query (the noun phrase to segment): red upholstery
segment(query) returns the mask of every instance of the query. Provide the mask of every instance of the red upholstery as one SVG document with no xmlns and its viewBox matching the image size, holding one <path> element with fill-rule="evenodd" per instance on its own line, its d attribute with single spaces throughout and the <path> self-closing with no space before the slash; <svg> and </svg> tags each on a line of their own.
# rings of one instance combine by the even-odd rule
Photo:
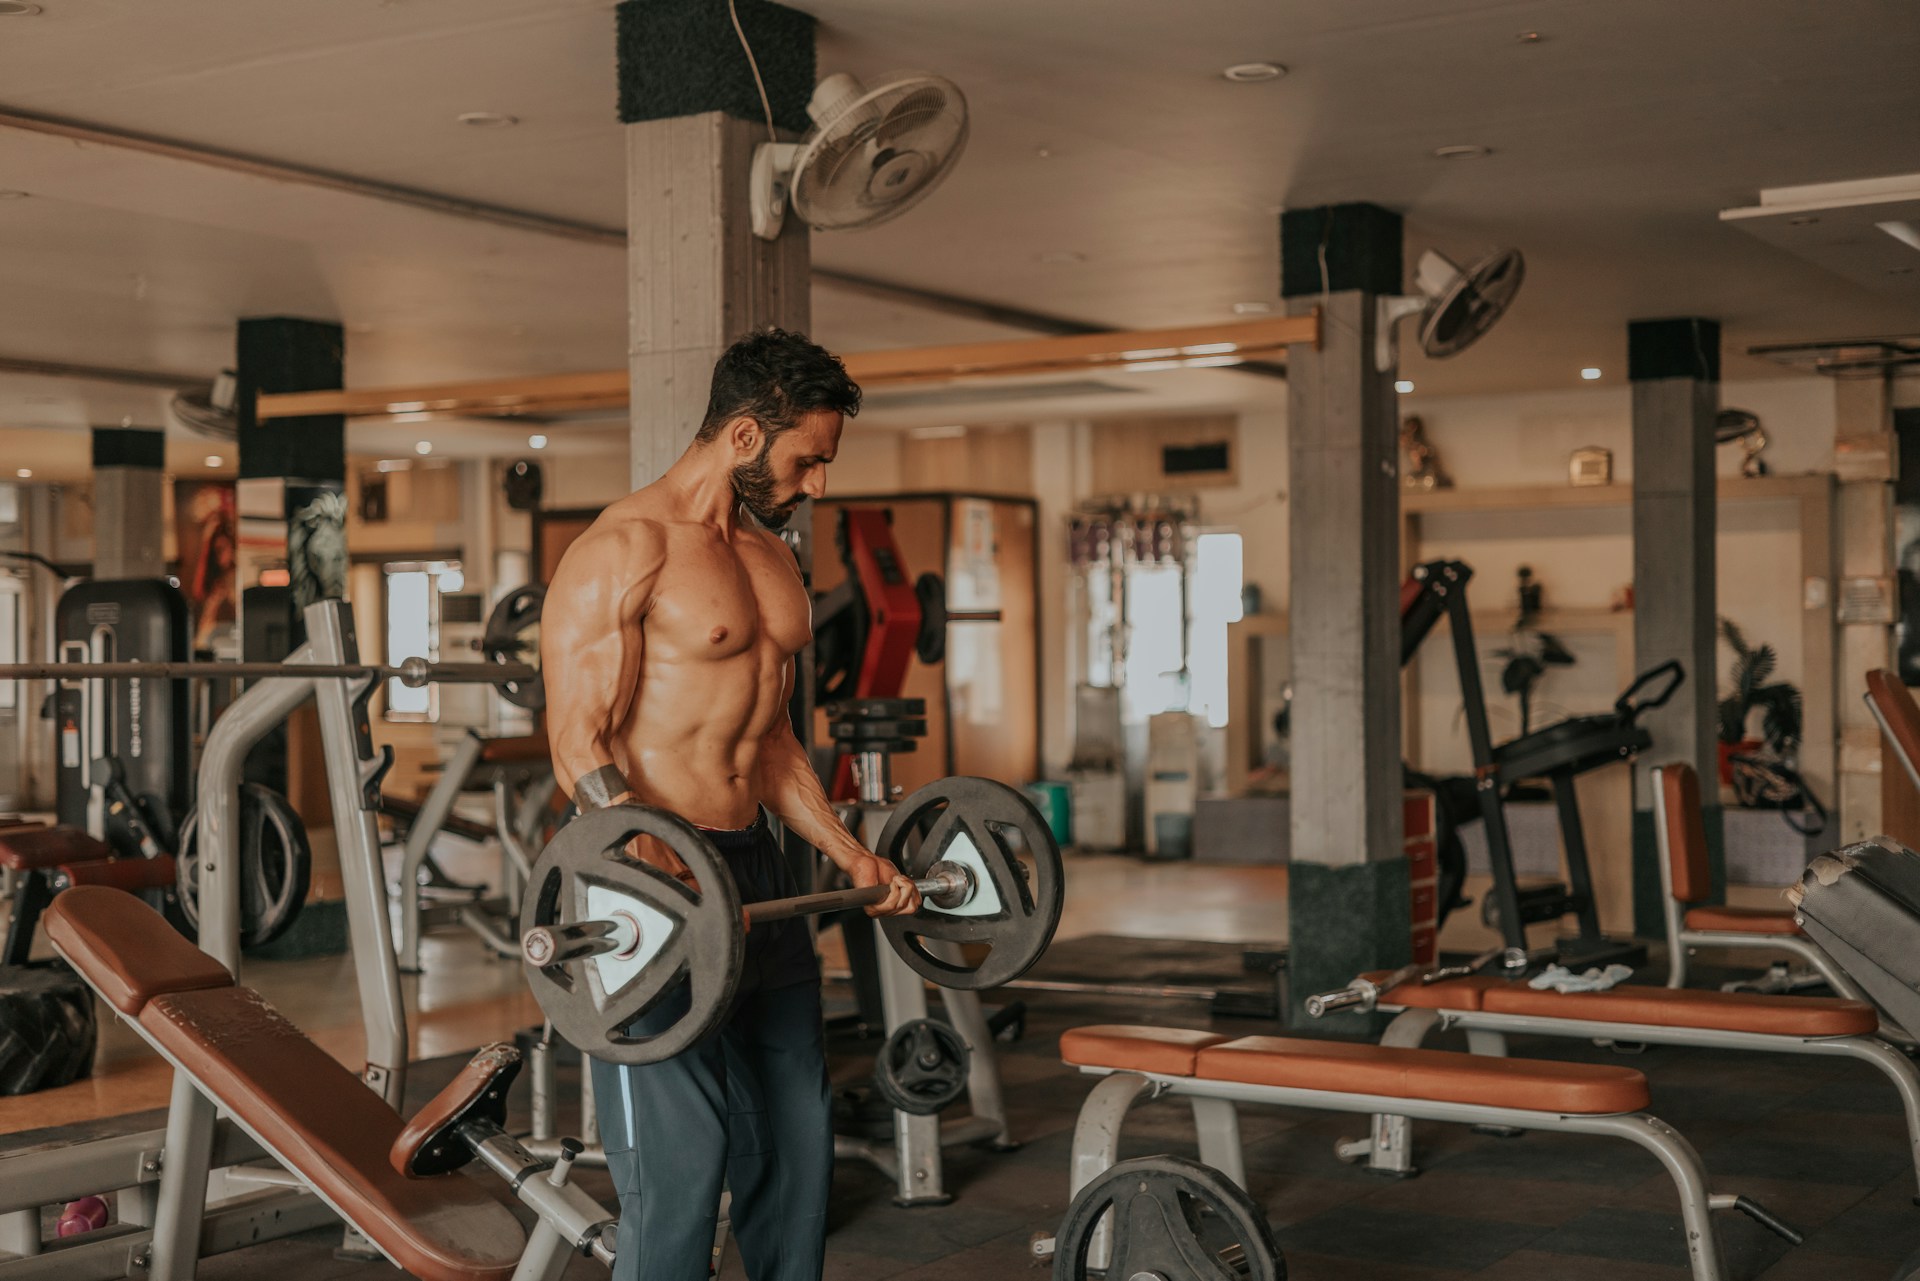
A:
<svg viewBox="0 0 1920 1281">
<path fill-rule="evenodd" d="M 1660 767 L 1660 802 L 1663 811 L 1670 869 L 1670 893 L 1682 903 L 1697 903 L 1707 898 L 1711 891 L 1709 863 L 1699 779 L 1693 768 L 1686 763 L 1673 763 Z"/>
<path fill-rule="evenodd" d="M 1488 1012 L 1565 1019 L 1744 1032 L 1798 1037 L 1871 1036 L 1878 1027 L 1878 1012 L 1868 1003 L 1841 999 L 1703 991 L 1646 986 L 1621 986 L 1599 992 L 1536 991 L 1522 984 L 1503 984 L 1485 993 L 1484 1009 Z"/>
<path fill-rule="evenodd" d="M 1496 976 L 1471 975 L 1425 984 L 1407 981 L 1381 995 L 1379 1005 L 1397 1008 L 1409 1007 L 1477 1011 L 1483 1008 L 1483 994 L 1489 987 L 1504 986 L 1506 981 Z M 1376 984 L 1391 976 L 1389 971 L 1378 971 L 1362 976 Z"/>
<path fill-rule="evenodd" d="M 100 886 L 76 886 L 56 896 L 42 918 L 49 941 L 122 1015 L 137 1017 L 149 1001 L 159 995 L 231 986 L 234 978 L 224 966 L 176 932 L 145 902 L 122 890 Z"/>
<path fill-rule="evenodd" d="M 1621 1067 L 1473 1055 L 1454 1051 L 1385 1047 L 1370 1044 L 1253 1036 L 1202 1049 L 1197 1058 L 1196 1078 L 1338 1093 L 1371 1095 L 1565 1114 L 1599 1115 L 1643 1110 L 1649 1101 L 1646 1079 L 1639 1071 Z"/>
<path fill-rule="evenodd" d="M 1691 907 L 1685 914 L 1684 921 L 1688 930 L 1773 934 L 1790 936 L 1802 933 L 1791 909 L 1773 909 L 1718 906 Z"/>
<path fill-rule="evenodd" d="M 18 871 L 46 870 L 70 863 L 114 858 L 113 849 L 77 827 L 62 825 L 53 827 L 27 826 L 0 830 L 0 865 Z"/>
<path fill-rule="evenodd" d="M 1192 1076 L 1197 1051 L 1230 1039 L 1222 1035 L 1185 1029 L 1137 1025 L 1096 1025 L 1069 1030 L 1062 1034 L 1060 1042 L 1062 1060 L 1071 1065 L 1100 1067 L 1165 1075 Z"/>
</svg>

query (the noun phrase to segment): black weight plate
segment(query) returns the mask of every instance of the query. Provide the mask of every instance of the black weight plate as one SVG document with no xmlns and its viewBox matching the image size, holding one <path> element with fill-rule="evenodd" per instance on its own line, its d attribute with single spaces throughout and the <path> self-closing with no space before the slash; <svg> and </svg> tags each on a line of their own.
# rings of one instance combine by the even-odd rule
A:
<svg viewBox="0 0 1920 1281">
<path fill-rule="evenodd" d="M 303 821 L 283 795 L 263 785 L 249 782 L 241 786 L 238 820 L 238 851 L 240 863 L 240 942 L 243 947 L 259 947 L 282 936 L 298 917 L 310 886 L 311 852 Z M 200 858 L 197 843 L 199 813 L 196 806 L 181 823 L 176 861 L 176 885 L 179 908 L 197 937 L 199 927 L 198 891 Z"/>
<path fill-rule="evenodd" d="M 940 663 L 945 654 L 948 619 L 944 581 L 938 574 L 928 572 L 920 575 L 914 583 L 914 589 L 921 611 L 921 623 L 916 635 L 915 646 L 916 655 L 923 664 L 932 665 Z"/>
<path fill-rule="evenodd" d="M 512 590 L 498 602 L 488 617 L 481 644 L 485 660 L 492 663 L 532 663 L 537 669 L 540 659 L 538 633 L 546 591 L 544 586 L 530 584 Z M 533 710 L 545 708 L 544 677 L 537 676 L 531 681 L 506 679 L 496 682 L 495 687 L 506 701 L 516 706 Z"/>
<path fill-rule="evenodd" d="M 902 1024 L 889 1035 L 875 1059 L 873 1078 L 876 1093 L 894 1108 L 911 1115 L 935 1115 L 958 1099 L 967 1087 L 971 1049 L 955 1028 L 930 1018 L 918 1018 Z"/>
<path fill-rule="evenodd" d="M 1074 1198 L 1055 1238 L 1053 1281 L 1085 1281 L 1093 1275 L 1088 1258 L 1096 1227 L 1111 1208 L 1112 1218 L 1110 1262 L 1103 1272 L 1106 1278 L 1156 1277 L 1174 1281 L 1285 1281 L 1286 1265 L 1263 1212 L 1246 1192 L 1212 1167 L 1168 1155 L 1120 1162 L 1092 1181 Z"/>
<path fill-rule="evenodd" d="M 948 845 L 965 835 L 982 858 L 1001 906 L 997 912 L 961 917 L 927 906 L 912 916 L 878 918 L 891 944 L 907 964 L 926 979 L 946 988 L 980 990 L 997 986 L 1023 975 L 1042 955 L 1057 928 L 1063 905 L 1063 871 L 1059 850 L 1043 817 L 1021 792 L 993 780 L 957 776 L 922 786 L 895 809 L 878 842 L 878 852 L 915 879 L 925 878 L 934 864 L 947 858 Z M 992 949 L 976 967 L 936 955 L 925 946 L 930 942 L 957 945 L 986 942 Z M 1033 880 L 1024 875 L 1017 847 L 1022 844 L 1033 860 Z M 915 847 L 913 837 L 928 818 L 925 837 Z"/>
<path fill-rule="evenodd" d="M 872 698 L 839 701 L 826 704 L 824 710 L 830 719 L 837 722 L 842 720 L 911 719 L 924 718 L 927 708 L 925 698 L 900 698 L 894 699 Z"/>
<path fill-rule="evenodd" d="M 690 824 L 662 809 L 627 803 L 581 814 L 563 828 L 536 859 L 522 903 L 520 929 L 570 924 L 588 918 L 588 893 L 595 888 L 613 891 L 667 916 L 672 931 L 645 968 L 609 992 L 594 961 L 523 967 L 537 1003 L 565 1039 L 591 1056 L 619 1064 L 645 1064 L 670 1058 L 713 1031 L 723 1019 L 737 987 L 743 962 L 744 924 L 737 888 L 725 863 L 708 839 Z M 625 846 L 639 834 L 658 838 L 679 856 L 699 883 L 699 892 L 626 853 Z M 628 1026 L 685 987 L 690 1008 L 667 1028 L 646 1036 L 628 1031 Z"/>
</svg>

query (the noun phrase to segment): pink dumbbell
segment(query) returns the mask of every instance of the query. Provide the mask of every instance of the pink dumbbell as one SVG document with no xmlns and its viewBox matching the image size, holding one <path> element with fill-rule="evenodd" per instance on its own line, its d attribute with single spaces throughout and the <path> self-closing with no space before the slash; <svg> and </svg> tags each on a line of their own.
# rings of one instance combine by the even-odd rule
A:
<svg viewBox="0 0 1920 1281">
<path fill-rule="evenodd" d="M 58 1235 L 62 1238 L 84 1234 L 102 1228 L 107 1222 L 109 1211 L 106 1201 L 98 1196 L 88 1196 L 66 1204 L 58 1224 Z"/>
</svg>

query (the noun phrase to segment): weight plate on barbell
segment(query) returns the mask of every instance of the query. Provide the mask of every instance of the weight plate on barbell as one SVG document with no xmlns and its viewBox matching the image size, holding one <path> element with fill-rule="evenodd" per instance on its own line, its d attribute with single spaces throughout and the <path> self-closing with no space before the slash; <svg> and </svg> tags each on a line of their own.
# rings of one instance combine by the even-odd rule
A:
<svg viewBox="0 0 1920 1281">
<path fill-rule="evenodd" d="M 261 784 L 249 782 L 241 785 L 238 825 L 240 940 L 243 947 L 259 947 L 283 935 L 298 917 L 309 889 L 311 866 L 310 847 L 303 821 L 282 794 Z M 197 846 L 199 810 L 190 809 L 179 829 L 175 887 L 181 911 L 197 936 L 200 917 L 198 904 L 200 856 Z"/>
<path fill-rule="evenodd" d="M 546 590 L 544 586 L 530 584 L 515 589 L 502 598 L 490 613 L 483 634 L 481 649 L 487 661 L 496 664 L 527 663 L 540 668 L 539 631 Z M 545 708 L 544 676 L 538 673 L 531 681 L 504 679 L 496 682 L 496 688 L 510 704 L 532 710 Z"/>
<path fill-rule="evenodd" d="M 1063 871 L 1059 850 L 1044 819 L 1022 793 L 995 780 L 957 776 L 923 786 L 899 805 L 881 835 L 877 851 L 913 879 L 925 878 L 936 862 L 959 862 L 977 876 L 973 900 L 952 910 L 925 905 L 915 915 L 878 918 L 883 930 L 900 958 L 923 977 L 943 987 L 973 991 L 994 987 L 1019 977 L 1038 960 L 1052 939 L 1063 907 Z M 986 944 L 991 948 L 983 960 L 970 965 L 959 949 L 967 944 Z M 1032 879 L 1027 877 L 1020 854 L 1023 849 L 1032 859 Z M 924 839 L 913 841 L 930 818 Z"/>
<path fill-rule="evenodd" d="M 971 1050 L 963 1036 L 952 1026 L 929 1018 L 918 1018 L 899 1025 L 887 1038 L 875 1060 L 873 1079 L 876 1093 L 891 1106 L 910 1115 L 935 1115 L 954 1102 L 967 1089 Z"/>
<path fill-rule="evenodd" d="M 1111 1209 L 1110 1257 L 1103 1274 L 1109 1278 L 1158 1277 L 1176 1281 L 1285 1281 L 1286 1265 L 1263 1212 L 1248 1194 L 1216 1169 L 1183 1158 L 1156 1156 L 1117 1163 L 1091 1182 L 1074 1198 L 1055 1238 L 1053 1281 L 1085 1281 L 1099 1270 L 1090 1259 L 1098 1227 Z"/>
<path fill-rule="evenodd" d="M 625 913 L 636 928 L 638 942 L 631 956 L 608 954 L 577 962 L 523 967 L 537 1003 L 564 1039 L 593 1057 L 620 1064 L 646 1064 L 670 1058 L 713 1031 L 724 1018 L 740 978 L 744 948 L 742 908 L 732 874 L 711 842 L 689 823 L 661 809 L 627 803 L 584 813 L 563 827 L 534 863 L 522 904 L 519 928 L 553 927 Z M 661 840 L 685 863 L 699 885 L 699 892 L 626 852 L 627 844 L 641 834 Z M 668 1001 L 677 1003 L 684 991 L 687 1008 L 662 1026 L 641 1030 L 633 1026 Z"/>
</svg>

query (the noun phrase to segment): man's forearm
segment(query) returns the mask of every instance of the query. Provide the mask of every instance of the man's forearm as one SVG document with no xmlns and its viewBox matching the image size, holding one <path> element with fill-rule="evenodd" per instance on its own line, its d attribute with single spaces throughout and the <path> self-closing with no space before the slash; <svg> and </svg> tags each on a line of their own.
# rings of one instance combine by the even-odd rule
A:
<svg viewBox="0 0 1920 1281">
<path fill-rule="evenodd" d="M 853 860 L 870 854 L 846 828 L 829 800 L 804 751 L 791 731 L 769 736 L 761 757 L 762 801 L 784 825 L 810 843 L 843 869 Z"/>
</svg>

